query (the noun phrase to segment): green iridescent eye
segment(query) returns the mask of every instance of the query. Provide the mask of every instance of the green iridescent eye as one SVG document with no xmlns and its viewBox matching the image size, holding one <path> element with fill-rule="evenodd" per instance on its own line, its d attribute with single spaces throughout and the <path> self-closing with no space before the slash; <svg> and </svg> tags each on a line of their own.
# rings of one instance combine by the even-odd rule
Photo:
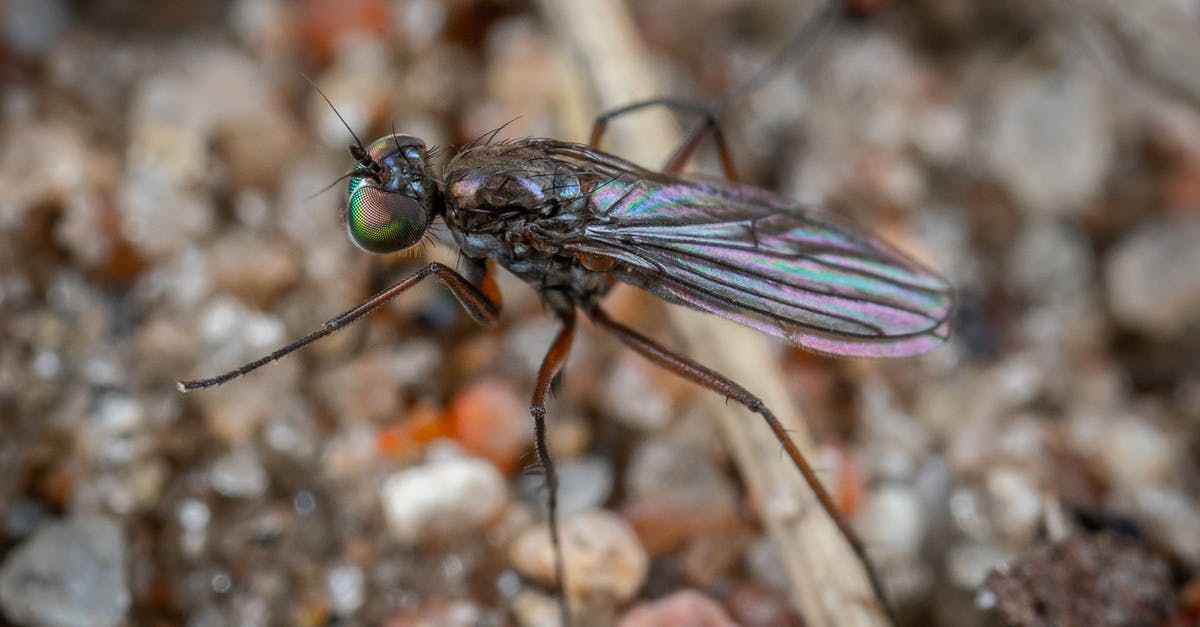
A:
<svg viewBox="0 0 1200 627">
<path fill-rule="evenodd" d="M 348 230 L 351 238 L 357 246 L 371 253 L 390 253 L 413 246 L 420 241 L 430 223 L 430 212 L 416 199 L 369 184 L 367 179 L 356 177 L 351 183 L 351 191 L 348 207 Z"/>
</svg>

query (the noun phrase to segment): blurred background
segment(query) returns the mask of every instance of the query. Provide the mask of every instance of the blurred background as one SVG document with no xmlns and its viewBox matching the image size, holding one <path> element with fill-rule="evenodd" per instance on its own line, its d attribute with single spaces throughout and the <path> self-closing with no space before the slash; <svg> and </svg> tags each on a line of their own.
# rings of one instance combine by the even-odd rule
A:
<svg viewBox="0 0 1200 627">
<path fill-rule="evenodd" d="M 535 370 L 557 327 L 529 287 L 501 272 L 506 309 L 499 330 L 477 329 L 435 281 L 416 287 L 373 317 L 240 381 L 182 396 L 175 380 L 219 374 L 298 337 L 431 259 L 455 263 L 451 246 L 380 259 L 354 249 L 341 222 L 342 184 L 320 193 L 349 169 L 349 134 L 304 76 L 310 76 L 364 141 L 394 129 L 447 147 L 508 123 L 501 137 L 542 136 L 586 142 L 597 97 L 553 20 L 522 0 L 229 0 L 225 1 L 4 0 L 0 11 L 0 614 L 17 625 L 555 625 L 540 476 L 533 472 L 527 403 Z M 741 178 L 806 204 L 836 208 L 942 271 L 958 289 L 956 332 L 947 346 L 920 358 L 889 362 L 822 358 L 776 342 L 773 357 L 819 444 L 815 461 L 879 565 L 904 622 L 915 625 L 1009 624 L 1188 625 L 1200 620 L 1200 64 L 1200 3 L 1193 0 L 1014 2 L 998 0 L 853 0 L 827 34 L 721 117 Z M 594 545 L 567 590 L 591 624 L 684 624 L 801 625 L 777 553 L 758 523 L 760 503 L 738 478 L 697 390 L 583 326 L 550 414 L 551 447 L 562 473 L 561 510 Z M 668 0 L 629 4 L 663 94 L 710 100 L 734 89 L 792 40 L 807 16 L 802 4 L 780 1 Z M 615 317 L 687 353 L 651 296 L 620 288 L 607 301 Z M 715 154 L 704 149 L 694 169 L 719 175 Z"/>
</svg>

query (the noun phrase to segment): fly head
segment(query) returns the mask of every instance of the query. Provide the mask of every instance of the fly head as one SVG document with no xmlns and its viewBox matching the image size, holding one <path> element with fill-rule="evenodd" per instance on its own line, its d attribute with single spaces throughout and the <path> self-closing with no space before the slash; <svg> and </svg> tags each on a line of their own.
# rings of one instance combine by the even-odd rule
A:
<svg viewBox="0 0 1200 627">
<path fill-rule="evenodd" d="M 392 134 L 374 141 L 365 149 L 357 145 L 350 146 L 350 154 L 356 161 L 348 187 L 347 226 L 350 237 L 355 244 L 368 252 L 384 254 L 409 248 L 420 242 L 432 222 L 439 194 L 436 182 L 429 174 L 431 168 L 427 147 L 421 139 L 406 135 Z"/>
</svg>

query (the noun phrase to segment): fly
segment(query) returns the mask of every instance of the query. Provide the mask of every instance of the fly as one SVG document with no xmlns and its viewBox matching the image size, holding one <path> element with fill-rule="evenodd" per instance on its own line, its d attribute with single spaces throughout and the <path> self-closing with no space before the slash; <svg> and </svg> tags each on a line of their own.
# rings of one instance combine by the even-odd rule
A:
<svg viewBox="0 0 1200 627">
<path fill-rule="evenodd" d="M 873 589 L 890 615 L 882 583 L 859 540 L 786 430 L 760 399 L 739 384 L 616 321 L 606 313 L 601 300 L 617 282 L 633 285 L 672 303 L 715 314 L 825 355 L 901 358 L 929 351 L 947 340 L 953 308 L 952 290 L 943 278 L 863 230 L 835 216 L 802 208 L 763 189 L 735 182 L 736 177 L 712 110 L 684 101 L 661 99 L 636 103 L 599 116 L 588 145 L 536 137 L 498 142 L 481 138 L 459 150 L 439 169 L 422 139 L 393 132 L 365 146 L 355 135 L 344 219 L 350 238 L 358 247 L 379 255 L 405 250 L 419 244 L 435 220 L 442 220 L 462 253 L 459 270 L 434 262 L 321 325 L 319 329 L 257 360 L 212 378 L 178 382 L 181 391 L 212 387 L 253 371 L 359 320 L 431 275 L 441 279 L 475 322 L 488 326 L 496 324 L 502 304 L 487 263 L 489 258 L 533 286 L 561 325 L 539 368 L 529 408 L 534 422 L 534 448 L 548 487 L 549 530 L 555 551 L 556 586 L 565 623 L 569 618 L 562 586 L 564 576 L 557 520 L 557 475 L 546 446 L 545 399 L 569 352 L 580 312 L 597 326 L 649 360 L 760 415 L 864 565 Z M 676 151 L 663 171 L 652 171 L 597 149 L 608 121 L 619 115 L 653 105 L 704 111 L 706 118 Z M 700 182 L 679 175 L 702 138 L 710 133 L 716 139 L 728 180 Z"/>
</svg>

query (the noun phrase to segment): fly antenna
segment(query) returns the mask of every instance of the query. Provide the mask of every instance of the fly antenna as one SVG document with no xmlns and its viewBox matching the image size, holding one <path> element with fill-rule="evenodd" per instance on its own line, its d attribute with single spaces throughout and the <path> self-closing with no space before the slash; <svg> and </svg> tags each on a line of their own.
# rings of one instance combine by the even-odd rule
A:
<svg viewBox="0 0 1200 627">
<path fill-rule="evenodd" d="M 363 143 L 351 127 L 333 104 L 329 98 L 311 78 L 302 72 L 298 72 L 314 89 L 330 107 L 337 117 L 353 138 L 357 147 L 362 155 L 366 155 L 367 151 Z"/>
</svg>

